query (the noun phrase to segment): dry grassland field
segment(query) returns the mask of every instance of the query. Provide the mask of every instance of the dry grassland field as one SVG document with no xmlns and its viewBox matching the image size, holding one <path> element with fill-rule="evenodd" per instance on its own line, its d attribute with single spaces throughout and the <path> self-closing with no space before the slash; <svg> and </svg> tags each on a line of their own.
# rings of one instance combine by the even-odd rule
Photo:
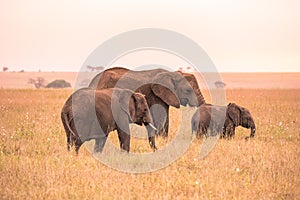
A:
<svg viewBox="0 0 300 200">
<path fill-rule="evenodd" d="M 66 138 L 60 118 L 60 111 L 67 97 L 72 93 L 74 89 L 0 89 L 0 199 L 300 199 L 300 111 L 300 98 L 299 79 L 292 79 L 291 83 L 295 88 L 289 87 L 285 89 L 265 88 L 262 84 L 259 89 L 226 88 L 227 102 L 235 102 L 249 109 L 256 123 L 257 129 L 254 139 L 246 141 L 244 137 L 249 135 L 251 131 L 237 127 L 235 140 L 219 140 L 209 155 L 202 159 L 199 158 L 199 152 L 204 139 L 199 140 L 194 139 L 185 154 L 167 167 L 150 173 L 136 174 L 120 172 L 105 165 L 93 158 L 86 148 L 82 147 L 77 157 L 74 152 L 68 152 L 66 146 Z M 131 152 L 148 152 L 150 148 L 146 140 L 132 138 Z M 172 108 L 170 112 L 171 118 L 171 126 L 177 123 L 179 110 Z M 175 131 L 171 129 L 170 138 L 166 140 L 157 137 L 158 147 L 162 147 L 170 141 Z M 117 141 L 117 135 L 115 131 L 108 136 L 110 141 Z M 209 100 L 209 91 L 203 91 L 205 97 Z"/>
</svg>

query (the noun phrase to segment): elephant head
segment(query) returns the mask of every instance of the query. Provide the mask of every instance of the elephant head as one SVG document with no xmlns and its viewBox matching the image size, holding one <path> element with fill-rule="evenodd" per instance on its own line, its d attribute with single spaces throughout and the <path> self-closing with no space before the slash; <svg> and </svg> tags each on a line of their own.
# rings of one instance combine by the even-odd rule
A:
<svg viewBox="0 0 300 200">
<path fill-rule="evenodd" d="M 139 125 L 143 125 L 144 124 L 146 126 L 150 125 L 154 130 L 153 122 L 149 109 L 147 102 L 144 95 L 140 93 L 137 93 L 127 89 L 123 89 L 121 90 L 115 89 L 115 91 L 113 95 L 112 96 L 112 109 L 115 113 L 114 112 L 114 116 L 117 120 L 120 116 L 124 116 L 118 112 L 121 110 L 126 113 L 130 123 L 135 123 Z M 124 121 L 124 117 L 123 119 L 119 119 L 119 123 L 123 123 L 121 122 Z M 121 109 L 117 109 L 119 107 L 114 105 L 119 104 Z"/>
<path fill-rule="evenodd" d="M 229 103 L 227 107 L 228 118 L 233 121 L 235 127 L 240 126 L 244 127 L 245 128 L 251 128 L 251 132 L 250 137 L 254 137 L 255 131 L 256 131 L 256 127 L 253 119 L 249 110 L 234 103 Z"/>
<path fill-rule="evenodd" d="M 164 72 L 166 73 L 161 73 L 156 75 L 153 80 L 152 83 L 151 88 L 154 94 L 160 98 L 167 104 L 174 107 L 179 108 L 180 106 L 181 105 L 186 106 L 187 104 L 191 106 L 198 106 L 199 104 L 197 97 L 193 89 L 193 88 L 188 81 L 181 73 L 177 72 Z"/>
<path fill-rule="evenodd" d="M 118 89 L 114 88 L 115 92 L 112 96 L 112 102 L 111 106 L 112 106 L 113 117 L 116 124 L 120 142 L 120 148 L 125 151 L 129 152 L 130 146 L 130 134 L 129 123 L 135 123 L 139 125 L 145 125 L 148 129 L 158 130 L 152 124 L 153 122 L 147 102 L 144 95 L 140 93 L 136 93 L 130 90 L 126 89 Z"/>
<path fill-rule="evenodd" d="M 185 78 L 189 83 L 193 89 L 194 92 L 198 100 L 198 102 L 199 106 L 206 103 L 204 98 L 199 87 L 196 77 L 192 74 L 188 73 L 184 73 L 179 71 Z"/>
</svg>

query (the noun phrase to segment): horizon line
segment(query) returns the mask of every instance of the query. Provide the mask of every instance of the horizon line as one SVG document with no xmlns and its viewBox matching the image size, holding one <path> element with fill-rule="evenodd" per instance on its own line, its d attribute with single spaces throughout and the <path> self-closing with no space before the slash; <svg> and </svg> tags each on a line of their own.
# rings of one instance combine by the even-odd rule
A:
<svg viewBox="0 0 300 200">
<path fill-rule="evenodd" d="M 101 72 L 105 70 L 99 71 L 79 71 L 61 70 L 63 71 L 57 70 L 49 70 L 41 71 L 43 70 L 38 71 L 34 71 L 30 70 L 29 71 L 25 70 L 21 70 L 17 71 L 0 71 L 0 73 L 60 73 L 58 72 L 65 73 L 72 73 L 89 72 Z M 300 71 L 219 71 L 215 72 L 211 71 L 202 71 L 199 73 L 300 73 Z M 198 71 L 193 71 L 183 70 L 183 72 L 189 73 L 200 72 Z"/>
</svg>

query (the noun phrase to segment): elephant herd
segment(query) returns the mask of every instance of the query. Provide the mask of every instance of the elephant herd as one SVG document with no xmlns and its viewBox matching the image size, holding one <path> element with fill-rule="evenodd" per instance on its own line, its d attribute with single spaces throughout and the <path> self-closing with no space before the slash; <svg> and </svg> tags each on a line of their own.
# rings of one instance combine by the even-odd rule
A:
<svg viewBox="0 0 300 200">
<path fill-rule="evenodd" d="M 156 69 L 141 71 L 135 71 L 120 67 L 116 67 L 105 70 L 94 77 L 87 88 L 83 88 L 76 91 L 68 98 L 63 107 L 61 113 L 61 119 L 66 133 L 68 150 L 74 145 L 77 154 L 80 147 L 85 141 L 95 139 L 94 153 L 102 152 L 108 136 L 111 131 L 117 130 L 121 150 L 128 152 L 130 151 L 130 133 L 129 124 L 134 123 L 141 126 L 144 125 L 147 131 L 149 144 L 153 151 L 158 150 L 155 141 L 155 136 L 168 137 L 169 125 L 169 106 L 179 108 L 182 106 L 198 107 L 191 120 L 192 130 L 200 138 L 203 134 L 207 137 L 214 134 L 219 134 L 223 137 L 228 138 L 233 138 L 235 134 L 235 127 L 240 126 L 251 129 L 250 137 L 254 137 L 256 128 L 252 117 L 248 109 L 241 107 L 232 102 L 227 106 L 216 106 L 206 103 L 200 89 L 196 78 L 193 74 L 180 72 L 180 71 L 171 72 L 164 69 Z"/>
</svg>

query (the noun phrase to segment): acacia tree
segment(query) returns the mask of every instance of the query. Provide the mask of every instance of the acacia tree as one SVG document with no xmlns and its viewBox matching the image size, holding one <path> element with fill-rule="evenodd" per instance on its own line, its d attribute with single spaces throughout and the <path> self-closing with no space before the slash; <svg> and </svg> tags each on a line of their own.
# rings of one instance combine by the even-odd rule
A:
<svg viewBox="0 0 300 200">
<path fill-rule="evenodd" d="M 29 84 L 35 84 L 33 85 L 37 88 L 45 87 L 46 83 L 46 80 L 42 77 L 37 77 L 36 79 L 30 78 L 28 81 Z"/>
</svg>

